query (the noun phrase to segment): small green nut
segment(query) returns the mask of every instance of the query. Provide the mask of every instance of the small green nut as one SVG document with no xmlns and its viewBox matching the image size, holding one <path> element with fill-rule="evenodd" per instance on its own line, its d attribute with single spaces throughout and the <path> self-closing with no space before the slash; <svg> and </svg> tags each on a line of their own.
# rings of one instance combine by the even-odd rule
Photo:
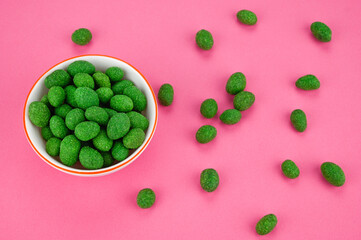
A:
<svg viewBox="0 0 361 240">
<path fill-rule="evenodd" d="M 147 104 L 147 100 L 144 94 L 143 94 L 141 90 L 134 86 L 130 86 L 130 87 L 125 88 L 123 94 L 131 98 L 133 102 L 135 112 L 136 111 L 141 112 L 146 109 Z"/>
<path fill-rule="evenodd" d="M 92 37 L 92 35 L 90 31 L 88 29 L 84 28 L 81 28 L 74 31 L 71 38 L 73 42 L 77 44 L 78 45 L 82 45 L 82 46 L 87 44 L 91 41 Z"/>
<path fill-rule="evenodd" d="M 165 106 L 169 106 L 172 104 L 174 97 L 174 90 L 172 86 L 172 85 L 168 84 L 163 84 L 160 88 L 158 94 L 158 99 L 161 105 Z"/>
<path fill-rule="evenodd" d="M 145 139 L 145 134 L 143 130 L 139 128 L 133 128 L 135 129 L 131 129 L 123 138 L 123 143 L 126 148 L 131 149 L 135 149 L 141 146 L 143 143 Z"/>
<path fill-rule="evenodd" d="M 316 76 L 312 75 L 305 75 L 297 80 L 295 84 L 297 87 L 297 88 L 305 90 L 315 90 L 319 88 L 320 86 L 320 82 L 317 78 Z"/>
<path fill-rule="evenodd" d="M 201 113 L 204 117 L 209 119 L 214 117 L 217 113 L 218 111 L 218 107 L 217 103 L 214 99 L 210 98 L 205 100 L 204 100 L 201 105 L 200 110 Z"/>
<path fill-rule="evenodd" d="M 63 104 L 55 108 L 55 112 L 54 110 L 55 115 L 59 116 L 63 118 L 65 118 L 68 113 L 72 110 L 72 107 L 70 105 L 66 104 Z"/>
<path fill-rule="evenodd" d="M 104 160 L 101 154 L 96 150 L 88 146 L 84 146 L 86 147 L 82 147 L 79 154 L 79 160 L 82 166 L 87 169 L 94 170 L 102 168 L 103 164 L 104 164 Z"/>
<path fill-rule="evenodd" d="M 58 70 L 56 70 L 49 75 L 45 78 L 45 86 L 49 89 L 54 86 L 57 86 L 64 87 L 71 83 L 71 79 L 70 75 L 64 70 L 60 69 Z"/>
<path fill-rule="evenodd" d="M 93 77 L 95 82 L 98 87 L 106 87 L 111 88 L 111 83 L 109 77 L 105 74 L 101 72 L 97 72 L 93 74 Z"/>
<path fill-rule="evenodd" d="M 133 111 L 126 113 L 130 120 L 130 124 L 131 128 L 139 128 L 143 130 L 144 131 L 148 128 L 149 124 L 149 120 L 143 115 L 137 112 Z"/>
<path fill-rule="evenodd" d="M 77 162 L 81 146 L 81 142 L 73 135 L 67 135 L 62 141 L 60 147 L 60 154 L 59 156 L 62 163 L 67 166 L 71 166 L 75 164 Z"/>
<path fill-rule="evenodd" d="M 113 164 L 114 160 L 110 152 L 100 152 L 103 158 L 104 162 L 102 167 L 105 168 L 111 166 Z"/>
<path fill-rule="evenodd" d="M 54 137 L 51 137 L 46 143 L 46 152 L 51 156 L 59 156 L 60 151 L 60 147 L 62 140 L 58 138 Z"/>
<path fill-rule="evenodd" d="M 219 184 L 219 176 L 216 170 L 215 170 L 211 168 L 209 169 L 207 169 L 203 170 L 200 176 L 200 182 L 202 189 L 208 192 L 212 192 L 216 190 Z"/>
<path fill-rule="evenodd" d="M 101 87 L 102 88 L 98 88 L 96 91 L 97 94 L 99 99 L 102 104 L 107 104 L 114 95 L 114 94 L 111 88 L 105 87 Z"/>
<path fill-rule="evenodd" d="M 62 139 L 66 137 L 68 135 L 69 131 L 65 124 L 64 119 L 56 115 L 52 116 L 49 122 L 49 126 L 51 130 L 51 131 L 55 137 Z"/>
<path fill-rule="evenodd" d="M 51 138 L 54 137 L 53 133 L 51 131 L 49 126 L 44 126 L 46 127 L 41 128 L 41 134 L 44 140 L 47 141 Z"/>
<path fill-rule="evenodd" d="M 298 132 L 303 132 L 306 130 L 307 126 L 307 119 L 305 113 L 300 109 L 295 109 L 291 114 L 290 119 L 293 126 Z"/>
<path fill-rule="evenodd" d="M 115 110 L 119 112 L 128 112 L 132 110 L 133 108 L 133 102 L 131 98 L 125 95 L 116 95 L 112 97 L 110 101 L 110 107 Z"/>
<path fill-rule="evenodd" d="M 78 107 L 84 110 L 92 106 L 99 106 L 99 99 L 97 94 L 93 89 L 86 87 L 78 87 L 74 93 L 75 100 Z"/>
<path fill-rule="evenodd" d="M 107 126 L 107 134 L 110 139 L 115 140 L 116 140 L 121 138 L 127 134 L 130 128 L 130 121 L 128 116 L 124 113 L 117 113 L 117 114 L 110 118 L 110 119 Z"/>
<path fill-rule="evenodd" d="M 235 124 L 239 122 L 242 116 L 241 112 L 235 109 L 227 109 L 229 110 L 225 110 L 220 116 L 220 120 L 224 123 L 230 125 L 231 125 Z"/>
<path fill-rule="evenodd" d="M 44 103 L 46 106 L 51 107 L 52 107 L 49 102 L 48 97 L 48 95 L 46 94 L 41 98 L 40 102 Z"/>
<path fill-rule="evenodd" d="M 98 135 L 100 131 L 100 126 L 95 122 L 89 121 L 85 121 L 80 123 L 75 127 L 75 129 L 74 133 L 77 138 L 82 141 L 88 141 L 94 138 Z"/>
<path fill-rule="evenodd" d="M 210 50 L 213 46 L 214 42 L 212 34 L 208 31 L 203 29 L 199 31 L 198 31 L 195 38 L 197 44 L 199 48 L 203 49 L 204 50 Z"/>
<path fill-rule="evenodd" d="M 43 103 L 38 101 L 34 101 L 29 105 L 29 109 L 28 113 L 30 121 L 35 125 L 39 127 L 44 127 L 48 125 L 51 114 L 51 113 L 48 107 Z"/>
<path fill-rule="evenodd" d="M 54 107 L 57 107 L 63 104 L 65 100 L 66 96 L 65 92 L 63 88 L 58 86 L 54 86 L 49 89 L 48 96 L 49 103 Z"/>
<path fill-rule="evenodd" d="M 156 196 L 153 190 L 149 188 L 145 188 L 145 189 L 140 190 L 137 196 L 137 204 L 140 208 L 145 209 L 152 207 L 155 202 L 156 198 Z"/>
<path fill-rule="evenodd" d="M 73 85 L 70 85 L 66 87 L 65 86 L 64 90 L 66 94 L 66 103 L 72 106 L 73 107 L 77 107 L 77 106 L 75 98 L 75 92 L 77 88 Z"/>
<path fill-rule="evenodd" d="M 95 85 L 93 78 L 88 74 L 86 73 L 78 73 L 74 76 L 73 81 L 75 86 L 78 87 L 88 87 L 92 89 L 94 89 Z"/>
<path fill-rule="evenodd" d="M 91 63 L 87 61 L 82 60 L 78 60 L 70 64 L 67 69 L 67 72 L 73 77 L 78 73 L 86 73 L 90 75 L 92 75 L 95 71 L 95 66 Z"/>
<path fill-rule="evenodd" d="M 121 81 L 124 76 L 124 72 L 121 68 L 117 67 L 113 66 L 115 67 L 110 67 L 106 70 L 105 74 L 109 77 L 112 82 L 117 82 Z"/>
<path fill-rule="evenodd" d="M 113 140 L 109 139 L 109 138 L 107 135 L 106 131 L 102 129 L 98 135 L 92 140 L 93 142 L 94 147 L 100 151 L 108 151 L 112 148 L 113 144 Z"/>
<path fill-rule="evenodd" d="M 244 74 L 240 72 L 235 72 L 237 73 L 232 74 L 229 78 L 226 85 L 226 90 L 228 94 L 234 95 L 244 90 L 246 86 L 246 78 Z"/>
<path fill-rule="evenodd" d="M 104 108 L 104 109 L 107 113 L 109 115 L 109 119 L 114 116 L 114 115 L 118 113 L 118 112 L 112 109 L 108 108 Z"/>
<path fill-rule="evenodd" d="M 233 102 L 234 108 L 240 111 L 243 111 L 248 109 L 252 106 L 255 101 L 255 96 L 253 93 L 246 91 L 242 91 L 235 95 Z"/>
<path fill-rule="evenodd" d="M 265 235 L 269 233 L 276 227 L 277 223 L 277 217 L 273 214 L 268 214 L 261 218 L 256 225 L 256 232 L 260 235 Z"/>
<path fill-rule="evenodd" d="M 298 177 L 300 173 L 300 171 L 297 165 L 291 160 L 285 160 L 282 164 L 281 166 L 283 174 L 287 177 L 291 179 L 294 179 Z"/>
<path fill-rule="evenodd" d="M 85 115 L 83 110 L 78 108 L 74 108 L 76 109 L 72 109 L 66 116 L 65 121 L 66 126 L 71 130 L 75 130 L 75 127 L 80 123 L 84 121 L 85 121 Z"/>
<path fill-rule="evenodd" d="M 122 95 L 124 91 L 125 88 L 132 86 L 134 86 L 133 82 L 132 82 L 128 80 L 123 80 L 121 81 L 116 83 L 112 86 L 112 90 L 115 95 Z"/>
<path fill-rule="evenodd" d="M 118 161 L 122 161 L 126 159 L 128 157 L 129 153 L 129 149 L 125 147 L 121 141 L 119 140 L 114 142 L 113 147 L 111 153 L 113 158 Z"/>
<path fill-rule="evenodd" d="M 237 18 L 239 21 L 240 22 L 247 25 L 255 25 L 257 22 L 257 18 L 256 14 L 251 11 L 247 10 L 240 10 L 237 14 Z"/>
<path fill-rule="evenodd" d="M 321 166 L 321 171 L 324 178 L 331 184 L 338 187 L 344 185 L 345 181 L 345 175 L 343 171 L 339 166 L 334 163 L 330 162 L 324 162 Z"/>
<path fill-rule="evenodd" d="M 207 143 L 211 141 L 216 137 L 217 133 L 217 132 L 216 128 L 210 125 L 205 125 L 201 127 L 200 127 L 197 132 L 196 135 L 196 140 L 200 143 L 205 144 L 203 143 Z"/>
<path fill-rule="evenodd" d="M 107 125 L 107 124 L 109 120 L 109 116 L 107 112 L 103 108 L 95 106 L 94 106 L 87 108 L 85 112 L 85 116 L 87 120 L 95 122 L 103 126 Z"/>
<path fill-rule="evenodd" d="M 325 24 L 321 22 L 315 22 L 313 23 L 312 23 L 310 28 L 312 33 L 315 38 L 322 42 L 327 42 L 331 41 L 332 36 L 332 32 L 330 28 Z"/>
</svg>

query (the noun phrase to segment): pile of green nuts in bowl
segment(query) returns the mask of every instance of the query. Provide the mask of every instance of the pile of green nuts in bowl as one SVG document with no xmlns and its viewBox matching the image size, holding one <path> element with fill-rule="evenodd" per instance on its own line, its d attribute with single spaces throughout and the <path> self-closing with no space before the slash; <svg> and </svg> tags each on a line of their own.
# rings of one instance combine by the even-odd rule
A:
<svg viewBox="0 0 361 240">
<path fill-rule="evenodd" d="M 125 160 L 131 152 L 140 147 L 145 140 L 145 132 L 149 125 L 149 120 L 141 113 L 146 109 L 147 101 L 143 92 L 134 85 L 132 81 L 124 79 L 124 71 L 118 67 L 109 67 L 104 73 L 96 70 L 94 65 L 87 61 L 79 60 L 70 64 L 66 70 L 59 69 L 52 72 L 45 79 L 45 85 L 50 91 L 39 100 L 30 103 L 28 112 L 30 121 L 36 126 L 41 128 L 41 135 L 46 142 L 45 147 L 48 154 L 53 157 L 57 157 L 60 162 L 67 166 L 72 166 L 79 161 L 84 169 L 94 170 L 111 166 L 115 161 L 119 162 Z"/>
</svg>

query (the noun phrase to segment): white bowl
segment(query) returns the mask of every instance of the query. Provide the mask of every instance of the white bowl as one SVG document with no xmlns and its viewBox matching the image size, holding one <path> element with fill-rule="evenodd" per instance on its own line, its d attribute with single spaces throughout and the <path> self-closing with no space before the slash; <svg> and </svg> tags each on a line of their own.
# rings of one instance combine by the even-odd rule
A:
<svg viewBox="0 0 361 240">
<path fill-rule="evenodd" d="M 66 173 L 79 176 L 100 176 L 112 173 L 125 167 L 138 158 L 148 145 L 154 134 L 157 125 L 158 113 L 156 97 L 149 83 L 146 79 L 135 67 L 124 61 L 113 57 L 101 55 L 83 55 L 65 60 L 57 64 L 44 73 L 35 83 L 31 89 L 26 99 L 23 115 L 23 123 L 26 136 L 32 148 L 46 163 L 59 170 Z M 145 94 L 147 101 L 147 107 L 143 113 L 149 119 L 149 126 L 146 132 L 146 137 L 144 143 L 129 156 L 124 160 L 118 163 L 115 159 L 116 164 L 109 167 L 96 170 L 90 170 L 82 169 L 79 163 L 72 167 L 67 166 L 61 163 L 58 159 L 51 156 L 46 152 L 45 146 L 45 142 L 41 135 L 41 129 L 31 123 L 28 114 L 29 104 L 34 101 L 40 101 L 41 97 L 46 94 L 48 90 L 45 86 L 44 81 L 47 76 L 55 70 L 60 69 L 66 70 L 69 64 L 78 60 L 83 60 L 91 62 L 96 68 L 96 70 L 105 71 L 108 67 L 115 66 L 119 67 L 125 72 L 125 78 L 130 80 Z"/>
</svg>

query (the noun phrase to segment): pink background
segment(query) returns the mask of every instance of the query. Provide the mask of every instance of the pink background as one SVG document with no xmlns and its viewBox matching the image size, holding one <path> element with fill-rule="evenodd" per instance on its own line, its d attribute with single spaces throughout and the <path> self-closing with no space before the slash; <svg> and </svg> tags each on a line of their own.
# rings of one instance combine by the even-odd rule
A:
<svg viewBox="0 0 361 240">
<path fill-rule="evenodd" d="M 360 148 L 361 132 L 361 69 L 360 65 L 361 53 L 361 4 L 359 0 L 339 0 L 208 1 L 151 1 L 147 0 L 115 1 L 84 0 L 80 1 L 27 1 L 1 0 L 0 5 L 0 51 L 1 55 L 0 88 L 1 102 L 0 149 L 1 153 L 0 188 L 0 239 L 220 239 L 276 239 L 281 240 L 328 239 L 361 239 L 361 152 Z M 22 125 L 22 109 L 28 92 L 38 77 L 53 65 L 67 58 L 88 53 L 105 54 L 124 59 L 138 68 L 149 80 L 156 92 L 162 83 L 169 82 L 175 87 L 175 102 L 170 108 L 160 107 L 158 127 L 153 140 L 139 159 L 125 169 L 105 177 L 85 178 L 71 176 L 51 168 L 35 154 L 26 140 Z M 256 101 L 253 107 L 244 113 L 240 123 L 233 126 L 222 125 L 218 119 L 205 120 L 199 113 L 199 106 L 205 98 L 214 97 L 218 102 L 220 111 L 232 107 L 231 98 L 224 90 L 228 77 L 235 71 L 242 71 L 247 77 L 247 90 L 255 93 Z M 340 188 L 333 187 L 322 179 L 319 168 L 323 161 L 331 161 L 340 165 L 346 173 L 346 184 Z M 214 193 L 205 193 L 199 186 L 199 173 L 210 166 L 219 172 L 221 183 Z M 280 222 L 269 236 L 259 237 L 255 232 L 254 227 L 259 218 L 268 213 L 276 214 Z M 323 21 L 331 27 L 333 35 L 331 43 L 319 43 L 312 36 L 308 28 L 313 21 Z M 219 131 L 216 140 L 206 145 L 197 144 L 194 137 L 196 131 L 202 124 L 214 124 Z M 299 91 L 294 85 L 296 78 L 309 73 L 315 74 L 321 80 L 321 89 L 310 92 Z M 157 201 L 152 209 L 144 210 L 138 208 L 135 200 L 138 191 L 145 187 L 153 188 L 157 195 Z M 307 113 L 309 128 L 301 134 L 292 129 L 289 120 L 290 111 L 300 107 Z M 194 40 L 195 33 L 202 27 L 211 31 L 215 40 L 214 48 L 208 52 L 198 50 Z M 80 27 L 88 27 L 93 33 L 92 43 L 84 47 L 77 46 L 70 41 L 71 32 Z M 280 170 L 280 164 L 287 158 L 295 160 L 302 173 L 297 180 L 285 179 Z M 257 14 L 259 20 L 256 26 L 249 27 L 238 23 L 235 16 L 239 9 L 251 9 Z"/>
</svg>

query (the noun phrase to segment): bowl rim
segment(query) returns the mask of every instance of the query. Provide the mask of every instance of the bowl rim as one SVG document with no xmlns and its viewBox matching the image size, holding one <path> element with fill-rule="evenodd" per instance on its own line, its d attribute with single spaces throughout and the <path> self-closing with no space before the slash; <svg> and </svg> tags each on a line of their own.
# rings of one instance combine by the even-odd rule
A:
<svg viewBox="0 0 361 240">
<path fill-rule="evenodd" d="M 37 154 L 39 156 L 47 163 L 53 167 L 59 170 L 73 175 L 84 176 L 88 176 L 105 175 L 116 171 L 124 167 L 129 164 L 133 161 L 143 152 L 150 142 L 154 134 L 157 125 L 158 117 L 158 106 L 156 97 L 154 92 L 150 84 L 143 74 L 139 70 L 129 63 L 121 59 L 112 56 L 100 54 L 83 54 L 66 59 L 56 64 L 51 67 L 40 76 L 35 82 L 31 88 L 26 98 L 23 110 L 23 125 L 26 137 L 29 143 L 33 149 Z M 50 161 L 40 153 L 34 145 L 29 136 L 27 129 L 25 120 L 26 118 L 26 110 L 28 103 L 28 99 L 34 88 L 43 77 L 46 74 L 54 68 L 59 65 L 70 60 L 82 57 L 94 57 L 92 56 L 99 57 L 105 57 L 114 59 L 123 62 L 131 67 L 140 74 L 145 81 L 149 88 L 152 94 L 153 99 L 155 104 L 155 119 L 153 127 L 149 137 L 146 142 L 143 146 L 134 156 L 115 165 L 104 169 L 93 170 L 89 170 L 77 171 L 77 169 L 68 169 L 57 165 Z"/>
</svg>

